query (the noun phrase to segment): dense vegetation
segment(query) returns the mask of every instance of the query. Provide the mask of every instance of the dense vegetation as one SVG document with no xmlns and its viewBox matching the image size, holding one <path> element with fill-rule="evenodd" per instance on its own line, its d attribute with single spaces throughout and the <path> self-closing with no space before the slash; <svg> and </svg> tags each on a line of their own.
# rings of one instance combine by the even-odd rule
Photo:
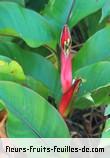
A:
<svg viewBox="0 0 110 158">
<path fill-rule="evenodd" d="M 110 8 L 110 0 L 63 0 L 63 4 L 61 0 L 43 0 L 39 1 L 33 0 L 0 0 L 0 110 L 0 137 L 70 137 L 70 130 L 66 123 L 68 119 L 71 121 L 71 116 L 75 118 L 74 111 L 75 109 L 84 110 L 91 108 L 104 106 L 106 116 L 110 115 L 110 106 L 109 108 L 110 100 L 110 26 L 109 22 Z M 71 54 L 71 62 L 72 66 L 71 71 L 72 79 L 75 81 L 69 85 L 69 88 L 63 91 L 61 76 L 62 68 L 61 54 L 62 50 L 69 49 L 69 53 Z M 68 36 L 63 38 L 70 37 L 71 42 L 64 47 L 59 38 L 62 37 L 64 26 L 66 26 L 68 30 Z M 110 137 L 110 122 L 108 118 L 106 122 L 105 128 L 102 134 L 102 137 Z M 62 99 L 64 96 L 63 103 L 64 105 L 66 101 L 66 109 L 62 113 L 60 108 Z M 66 100 L 68 99 L 68 90 L 72 92 L 67 103 Z M 67 76 L 69 75 L 70 69 L 66 67 Z M 79 78 L 80 84 L 75 83 Z M 68 50 L 67 52 L 66 51 L 68 57 Z"/>
</svg>

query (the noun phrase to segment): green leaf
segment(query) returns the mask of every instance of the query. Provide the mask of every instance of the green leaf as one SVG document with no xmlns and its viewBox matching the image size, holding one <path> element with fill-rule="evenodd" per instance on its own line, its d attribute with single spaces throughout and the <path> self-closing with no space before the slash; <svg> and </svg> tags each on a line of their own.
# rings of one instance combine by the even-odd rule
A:
<svg viewBox="0 0 110 158">
<path fill-rule="evenodd" d="M 89 2 L 85 0 L 76 0 L 74 1 L 76 2 L 72 2 L 75 0 L 69 0 L 65 0 L 62 2 L 58 0 L 52 1 L 53 0 L 49 0 L 48 5 L 46 5 L 46 6 L 43 12 L 42 12 L 44 17 L 49 21 L 49 23 L 53 24 L 54 27 L 55 25 L 60 28 L 64 25 L 67 21 L 68 16 L 72 8 L 72 13 L 70 17 L 69 24 L 71 26 L 73 26 L 80 21 L 80 20 L 89 15 L 92 13 L 93 13 L 102 8 L 106 0 L 98 0 L 100 1 L 93 0 L 89 0 Z M 74 3 L 74 5 L 72 4 Z"/>
<path fill-rule="evenodd" d="M 83 109 L 93 107 L 97 107 L 102 106 L 108 104 L 110 104 L 110 85 L 105 85 L 105 87 L 101 86 L 103 87 L 92 91 L 91 92 L 86 94 L 83 96 L 79 97 L 76 101 L 75 106 L 80 109 Z"/>
<path fill-rule="evenodd" d="M 92 98 L 94 99 L 95 103 L 96 106 L 107 105 L 105 104 L 110 104 L 110 85 L 108 84 L 109 85 L 105 85 L 105 87 L 100 88 L 92 93 Z"/>
<path fill-rule="evenodd" d="M 87 16 L 97 11 L 102 8 L 104 4 L 106 1 L 107 0 L 97 0 L 99 1 L 95 0 L 88 0 L 90 1 L 84 0 L 75 0 L 75 3 L 74 8 L 72 12 L 71 17 L 69 21 L 69 23 L 70 27 L 74 26 L 76 24 L 81 20 Z"/>
<path fill-rule="evenodd" d="M 54 49 L 56 48 L 57 43 L 59 43 L 59 42 L 61 31 L 63 27 L 67 22 L 68 16 L 72 6 L 73 0 L 63 0 L 63 2 L 62 2 L 58 0 L 49 0 L 49 1 L 44 10 L 41 12 L 43 16 L 54 29 L 55 35 L 53 43 L 48 43 L 50 44 L 48 45 Z"/>
<path fill-rule="evenodd" d="M 106 120 L 105 127 L 102 133 L 102 138 L 110 138 L 110 118 Z M 108 105 L 105 110 L 105 116 L 108 115 L 110 115 L 110 105 Z"/>
<path fill-rule="evenodd" d="M 56 38 L 54 38 L 54 43 L 53 45 L 49 45 L 50 47 L 52 46 L 54 48 L 56 44 L 57 43 L 59 42 L 60 34 L 61 30 L 64 25 L 64 24 L 68 23 L 70 27 L 72 27 L 79 22 L 79 21 L 92 13 L 93 13 L 99 10 L 105 4 L 103 3 L 107 0 L 95 1 L 97 0 L 90 0 L 90 2 L 89 2 L 85 0 L 75 0 L 75 3 L 74 0 L 65 0 L 62 2 L 58 0 L 53 0 L 55 1 L 50 0 L 49 1 L 45 8 L 42 12 L 42 14 L 47 20 L 54 28 L 54 30 L 56 33 Z M 70 12 L 71 11 L 72 11 L 70 16 L 70 20 L 69 21 L 67 20 L 69 16 Z"/>
<path fill-rule="evenodd" d="M 27 76 L 31 76 L 32 78 L 37 80 L 44 84 L 49 90 L 52 94 L 51 95 L 55 97 L 58 101 L 61 95 L 61 91 L 60 80 L 59 74 L 57 70 L 53 65 L 52 63 L 47 60 L 43 57 L 38 54 L 32 53 L 34 52 L 26 51 L 22 49 L 18 46 L 15 44 L 8 42 L 1 42 L 0 45 L 0 54 L 4 55 L 5 56 L 9 57 L 13 60 L 17 61 L 22 67 L 24 72 Z"/>
<path fill-rule="evenodd" d="M 0 55 L 0 62 L 1 60 L 7 62 L 11 62 L 11 59 L 8 57 Z"/>
<path fill-rule="evenodd" d="M 29 77 L 27 76 L 25 80 L 24 81 L 23 83 L 22 81 L 22 85 L 29 88 L 33 90 L 46 99 L 48 99 L 48 97 L 52 95 L 52 92 L 41 82 L 32 78 L 33 77 Z"/>
<path fill-rule="evenodd" d="M 1 3 L 2 1 L 5 2 L 3 1 L 10 2 L 14 2 L 19 4 L 23 6 L 25 5 L 25 0 L 0 0 Z"/>
<path fill-rule="evenodd" d="M 106 84 L 108 86 L 110 82 L 110 75 L 109 77 L 110 71 L 110 62 L 98 62 L 100 63 L 93 64 L 86 67 L 82 68 L 75 72 L 75 75 L 74 73 L 75 78 L 81 78 L 85 81 L 82 84 L 81 88 L 80 93 L 79 95 L 83 95 L 97 89 L 101 88 L 103 85 L 103 88 Z"/>
<path fill-rule="evenodd" d="M 79 94 L 76 103 L 76 107 L 79 108 L 86 108 L 92 106 L 100 106 L 103 102 L 103 104 L 110 103 L 110 95 L 109 97 L 110 91 L 110 62 L 100 62 L 96 64 L 95 64 L 82 68 L 75 72 L 74 76 L 80 78 L 78 77 L 82 78 L 85 82 L 84 81 L 80 87 L 80 89 Z M 85 103 L 85 99 L 88 100 L 87 104 Z M 91 98 L 87 97 L 88 93 Z M 93 102 L 92 100 L 93 98 Z"/>
<path fill-rule="evenodd" d="M 32 78 L 33 77 L 25 76 L 23 71 L 20 65 L 16 62 L 11 60 L 10 58 L 3 56 L 0 55 L 0 80 L 7 81 L 11 81 L 21 84 L 21 85 L 29 88 L 35 91 L 46 99 L 48 99 L 48 96 L 52 96 L 51 95 L 52 92 L 50 91 L 49 90 L 44 84 L 39 81 Z"/>
<path fill-rule="evenodd" d="M 66 22 L 70 11 L 72 6 L 73 1 L 71 0 L 63 0 L 63 2 L 59 1 L 60 0 L 56 0 L 52 1 L 54 0 L 49 0 L 49 1 L 45 8 L 42 12 L 43 16 L 47 19 L 49 23 L 53 25 L 55 27 L 54 29 L 60 28 L 59 29 L 59 31 Z"/>
<path fill-rule="evenodd" d="M 105 110 L 105 116 L 110 115 L 110 105 L 108 105 Z"/>
<path fill-rule="evenodd" d="M 36 80 L 31 77 L 25 76 L 25 77 L 24 81 L 23 78 L 21 81 L 21 78 L 19 76 L 15 75 L 14 75 L 8 71 L 5 70 L 5 72 L 0 72 L 0 81 L 10 81 L 18 83 L 23 86 L 26 87 L 27 87 L 33 90 L 46 99 L 48 99 L 48 96 L 51 96 L 51 91 L 49 91 L 49 90 L 44 84 L 39 81 Z"/>
<path fill-rule="evenodd" d="M 9 137 L 20 137 L 24 138 L 33 137 L 47 137 L 45 138 L 54 137 L 52 138 L 59 137 L 70 137 L 68 129 L 64 121 L 57 111 L 56 111 L 54 107 L 49 104 L 48 102 L 36 93 L 27 88 L 25 88 L 17 84 L 11 82 L 1 81 L 0 82 L 0 96 L 1 102 L 5 107 L 8 111 L 8 118 L 6 126 L 7 133 Z M 16 128 L 16 133 L 15 130 L 15 126 Z"/>
<path fill-rule="evenodd" d="M 59 0 L 55 0 L 55 1 L 50 0 L 48 4 L 44 10 L 42 14 L 43 16 L 33 11 L 23 8 L 16 4 L 9 2 L 11 3 L 5 2 L 0 2 L 0 16 L 1 14 L 0 22 L 1 20 L 0 27 L 0 34 L 5 35 L 18 37 L 24 40 L 29 46 L 33 47 L 37 47 L 42 45 L 47 44 L 53 48 L 55 48 L 56 44 L 58 41 L 60 34 L 61 29 L 66 22 L 70 11 L 72 6 L 73 1 L 69 0 L 70 1 L 64 0 L 62 4 L 62 6 L 60 1 Z M 103 5 L 105 1 L 105 0 L 98 1 L 94 0 L 91 0 L 89 3 L 85 0 L 85 3 L 84 1 L 77 0 L 75 3 L 75 7 L 72 12 L 72 15 L 69 22 L 70 26 L 73 26 L 83 18 L 92 13 L 100 9 Z M 15 17 L 17 18 L 15 20 L 14 16 Z"/>
<path fill-rule="evenodd" d="M 108 61 L 110 57 L 110 26 L 107 27 L 98 32 L 89 39 L 84 45 L 73 60 L 73 67 L 74 71 L 78 70 L 78 69 L 89 65 L 100 61 Z"/>
<path fill-rule="evenodd" d="M 105 18 L 110 15 L 110 0 L 106 0 L 106 2 L 102 9 L 102 16 L 100 20 L 101 23 L 104 19 Z"/>
<path fill-rule="evenodd" d="M 6 61 L 8 59 L 9 61 L 9 58 L 1 56 L 0 58 L 3 57 L 1 58 L 6 60 L 4 62 L 4 60 L 0 60 L 0 73 L 6 73 L 10 74 L 14 77 L 20 80 L 25 80 L 25 76 L 23 71 L 20 65 L 15 61 L 8 62 Z"/>
<path fill-rule="evenodd" d="M 0 80 L 6 80 L 10 79 L 8 80 L 18 81 L 20 83 L 25 80 L 25 76 L 21 66 L 15 61 L 13 61 L 9 58 L 5 56 L 0 55 Z"/>
<path fill-rule="evenodd" d="M 18 78 L 22 80 L 26 79 L 25 78 L 25 76 L 21 66 L 15 61 L 13 61 L 9 63 L 9 72 Z"/>
<path fill-rule="evenodd" d="M 50 42 L 54 39 L 54 36 L 51 27 L 43 17 L 39 14 L 31 10 L 27 9 L 24 8 L 15 3 L 7 2 L 0 2 L 0 34 L 3 35 L 13 36 L 18 37 L 24 40 L 29 46 L 34 47 L 38 47 L 38 46 L 46 44 Z"/>
</svg>

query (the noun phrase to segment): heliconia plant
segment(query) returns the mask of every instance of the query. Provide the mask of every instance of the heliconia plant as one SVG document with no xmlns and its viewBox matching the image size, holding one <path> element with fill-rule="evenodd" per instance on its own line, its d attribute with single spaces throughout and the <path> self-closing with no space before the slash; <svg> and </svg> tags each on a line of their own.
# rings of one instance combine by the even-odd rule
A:
<svg viewBox="0 0 110 158">
<path fill-rule="evenodd" d="M 74 110 L 91 108 L 110 104 L 110 26 L 109 21 L 110 9 L 109 0 L 63 0 L 63 4 L 60 0 L 48 0 L 38 2 L 35 0 L 0 0 L 0 137 L 25 138 L 71 138 L 70 131 L 66 123 L 69 118 L 71 123 L 74 116 Z M 61 48 L 61 53 L 57 52 L 57 47 L 59 44 Z M 72 52 L 75 51 L 74 58 Z M 105 131 L 104 137 L 106 134 L 106 129 Z"/>
<path fill-rule="evenodd" d="M 72 41 L 69 29 L 67 25 L 66 24 L 63 28 L 61 35 L 60 43 L 61 51 L 61 79 L 62 91 L 63 95 L 59 105 L 59 111 L 63 117 L 66 117 L 67 116 L 69 111 L 67 112 L 66 112 L 68 109 L 73 96 L 78 91 L 80 83 L 81 83 L 81 79 L 78 79 L 72 80 L 72 58 L 71 47 Z"/>
</svg>

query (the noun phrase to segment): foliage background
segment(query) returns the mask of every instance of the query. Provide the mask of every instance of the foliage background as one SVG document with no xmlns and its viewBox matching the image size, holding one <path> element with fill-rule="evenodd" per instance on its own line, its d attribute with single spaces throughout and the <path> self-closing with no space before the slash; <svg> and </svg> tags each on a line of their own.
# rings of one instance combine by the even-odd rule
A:
<svg viewBox="0 0 110 158">
<path fill-rule="evenodd" d="M 6 109 L 8 113 L 8 116 L 5 128 L 8 137 L 70 137 L 69 130 L 65 122 L 53 105 L 58 105 L 62 95 L 61 90 L 59 60 L 59 52 L 56 46 L 59 44 L 60 34 L 65 23 L 67 23 L 71 30 L 73 41 L 73 50 L 77 53 L 73 59 L 73 78 L 80 77 L 84 80 L 74 104 L 74 107 L 80 109 L 86 109 L 92 107 L 97 107 L 110 104 L 110 27 L 109 23 L 110 7 L 110 0 L 76 0 L 75 2 L 71 0 L 64 0 L 63 3 L 58 0 L 43 0 L 39 1 L 31 0 L 0 0 L 0 100 L 0 105 L 1 109 Z M 107 120 L 107 126 L 102 136 L 110 137 L 110 134 L 106 134 L 110 125 Z M 49 97 L 53 98 L 50 103 Z M 106 111 L 110 111 L 108 107 Z M 14 131 L 16 126 L 16 132 Z"/>
</svg>

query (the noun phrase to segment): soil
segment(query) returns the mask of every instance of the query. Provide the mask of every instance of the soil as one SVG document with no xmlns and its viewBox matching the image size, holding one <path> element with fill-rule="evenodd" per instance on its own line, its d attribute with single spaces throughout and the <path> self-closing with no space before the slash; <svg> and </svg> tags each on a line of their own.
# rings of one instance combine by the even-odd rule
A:
<svg viewBox="0 0 110 158">
<path fill-rule="evenodd" d="M 71 118 L 67 119 L 66 121 L 70 131 L 72 139 L 73 138 L 100 138 L 101 136 L 102 131 L 103 131 L 106 119 L 104 116 L 104 111 L 105 107 L 101 107 L 97 108 L 92 108 L 85 110 L 75 110 Z"/>
</svg>

